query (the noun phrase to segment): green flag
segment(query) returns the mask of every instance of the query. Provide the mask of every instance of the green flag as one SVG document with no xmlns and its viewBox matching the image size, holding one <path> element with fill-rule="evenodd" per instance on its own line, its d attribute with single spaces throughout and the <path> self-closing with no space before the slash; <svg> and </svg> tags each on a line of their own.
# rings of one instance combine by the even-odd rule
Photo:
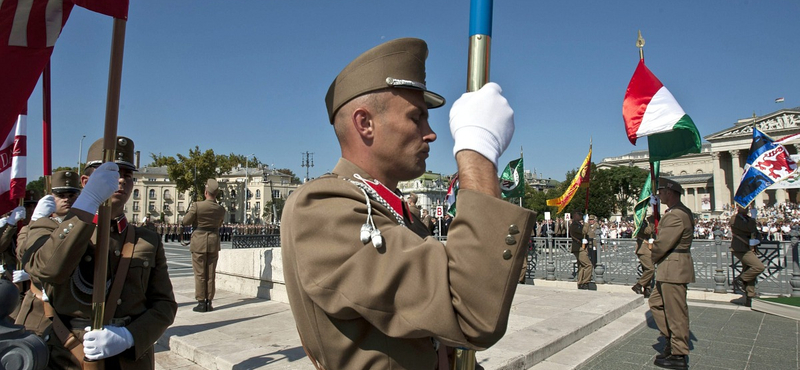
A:
<svg viewBox="0 0 800 370">
<path fill-rule="evenodd" d="M 502 174 L 500 180 L 500 186 L 503 198 L 520 198 L 524 196 L 524 175 L 523 158 L 518 158 L 520 159 L 513 160 L 507 165 Z"/>
<path fill-rule="evenodd" d="M 634 208 L 634 212 L 635 230 L 633 236 L 637 235 L 646 217 L 648 207 L 650 207 L 649 199 L 652 194 L 652 184 L 656 183 L 660 168 L 660 162 L 656 161 L 653 164 L 653 172 L 648 175 L 640 193 L 639 200 Z M 652 179 L 652 174 L 655 174 L 656 179 Z"/>
</svg>

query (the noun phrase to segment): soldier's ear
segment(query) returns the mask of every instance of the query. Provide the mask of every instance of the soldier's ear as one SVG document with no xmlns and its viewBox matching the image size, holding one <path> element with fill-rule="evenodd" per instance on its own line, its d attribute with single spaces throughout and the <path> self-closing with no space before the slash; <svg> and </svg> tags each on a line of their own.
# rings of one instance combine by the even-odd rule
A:
<svg viewBox="0 0 800 370">
<path fill-rule="evenodd" d="M 352 116 L 352 124 L 359 135 L 361 137 L 364 139 L 371 140 L 374 135 L 374 117 L 366 107 L 360 107 L 362 108 L 355 109 Z"/>
</svg>

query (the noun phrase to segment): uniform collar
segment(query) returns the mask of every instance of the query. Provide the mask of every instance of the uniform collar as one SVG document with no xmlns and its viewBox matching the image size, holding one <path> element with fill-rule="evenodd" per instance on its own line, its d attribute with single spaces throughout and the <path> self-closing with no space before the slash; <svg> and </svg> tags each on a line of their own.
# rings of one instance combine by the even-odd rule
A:
<svg viewBox="0 0 800 370">
<path fill-rule="evenodd" d="M 355 181 L 360 181 L 372 188 L 378 195 L 390 205 L 393 210 L 411 220 L 410 213 L 407 208 L 407 204 L 403 201 L 402 192 L 396 189 L 392 190 L 387 187 L 353 163 L 344 158 L 340 158 L 332 173 L 351 179 L 355 179 L 357 174 L 361 179 Z"/>
<path fill-rule="evenodd" d="M 112 230 L 121 234 L 125 231 L 128 225 L 127 219 L 124 213 L 123 215 L 111 220 L 111 224 Z M 96 225 L 98 220 L 98 216 L 96 213 L 93 219 L 93 223 Z"/>
</svg>

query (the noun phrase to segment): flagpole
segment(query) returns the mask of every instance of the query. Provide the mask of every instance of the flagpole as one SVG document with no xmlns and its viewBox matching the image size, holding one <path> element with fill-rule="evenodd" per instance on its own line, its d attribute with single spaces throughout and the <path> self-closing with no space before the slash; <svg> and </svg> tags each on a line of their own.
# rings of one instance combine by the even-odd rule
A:
<svg viewBox="0 0 800 370">
<path fill-rule="evenodd" d="M 52 186 L 51 184 L 52 168 L 51 117 L 51 64 L 49 60 L 42 73 L 43 95 L 43 154 L 43 172 L 45 184 L 44 185 L 44 194 L 50 194 Z"/>
<path fill-rule="evenodd" d="M 493 0 L 470 0 L 469 48 L 468 57 L 467 92 L 477 91 L 489 81 L 489 73 L 493 4 Z M 476 366 L 475 350 L 456 347 L 454 354 L 453 370 L 474 370 Z"/>
<path fill-rule="evenodd" d="M 587 215 L 589 214 L 589 207 L 588 209 L 589 203 L 589 198 L 591 182 L 590 180 L 588 185 L 586 187 L 585 212 L 583 213 Z M 587 162 L 587 166 L 589 167 L 589 173 L 591 173 L 591 157 L 588 164 Z M 590 154 L 592 150 L 592 139 L 590 136 Z"/>
<path fill-rule="evenodd" d="M 525 193 L 524 189 L 525 189 L 524 169 L 524 166 L 523 168 L 523 178 L 521 179 L 523 187 L 523 193 L 522 197 L 519 198 L 519 206 L 522 207 L 523 205 L 523 200 Z M 521 145 L 520 150 L 520 159 L 524 164 L 523 157 L 523 148 Z"/>
<path fill-rule="evenodd" d="M 651 183 L 651 194 L 656 196 L 657 180 L 657 174 L 655 173 L 654 164 L 652 161 L 648 160 L 650 169 Z M 639 50 L 640 61 L 644 62 L 643 48 L 645 44 L 645 41 L 641 34 L 641 32 L 639 29 L 637 38 L 636 45 Z M 653 209 L 654 223 L 654 232 L 657 232 L 658 224 L 660 220 L 660 212 L 657 204 L 652 205 Z"/>
<path fill-rule="evenodd" d="M 109 73 L 109 78 L 105 122 L 103 142 L 103 162 L 114 161 L 116 145 L 120 95 L 126 24 L 126 20 L 114 18 Z M 94 287 L 102 287 L 106 286 L 111 214 L 111 199 L 107 199 L 98 209 L 97 235 L 97 243 L 95 249 L 94 272 Z M 92 330 L 101 330 L 106 320 L 105 313 L 106 290 L 101 288 L 94 288 L 92 302 Z M 104 368 L 102 361 L 87 361 L 86 364 L 91 363 L 96 370 Z"/>
</svg>

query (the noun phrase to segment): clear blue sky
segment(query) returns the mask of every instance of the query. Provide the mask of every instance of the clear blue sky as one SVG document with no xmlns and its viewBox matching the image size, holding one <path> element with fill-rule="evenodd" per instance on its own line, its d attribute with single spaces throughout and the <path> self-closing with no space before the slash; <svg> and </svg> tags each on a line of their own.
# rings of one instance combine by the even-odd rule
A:
<svg viewBox="0 0 800 370">
<path fill-rule="evenodd" d="M 428 160 L 428 170 L 448 174 L 455 172 L 447 111 L 466 87 L 469 0 L 376 1 L 269 1 L 133 0 L 127 26 L 119 126 L 119 134 L 133 138 L 147 165 L 150 152 L 173 156 L 196 146 L 223 154 L 254 154 L 263 162 L 305 176 L 301 152 L 314 152 L 314 165 L 309 174 L 314 178 L 332 169 L 340 154 L 324 105 L 324 96 L 331 81 L 350 60 L 381 42 L 400 37 L 418 37 L 428 41 L 430 52 L 427 65 L 428 87 L 449 99 L 445 107 L 431 111 L 432 126 L 439 136 Z M 647 148 L 645 139 L 635 148 L 626 139 L 621 112 L 623 95 L 638 61 L 637 30 L 643 31 L 646 64 L 670 90 L 704 136 L 732 126 L 739 119 L 800 105 L 799 1 L 555 1 L 495 0 L 490 80 L 500 83 L 516 114 L 516 133 L 507 152 L 500 159 L 502 165 L 518 157 L 520 147 L 524 148 L 525 168 L 562 181 L 566 172 L 579 166 L 593 137 L 595 161 Z M 83 158 L 89 145 L 103 134 L 112 20 L 76 6 L 53 52 L 53 166 L 73 166 L 78 162 L 79 143 L 84 134 Z M 29 180 L 41 176 L 41 90 L 38 86 L 29 101 Z M 786 99 L 781 105 L 774 102 L 779 96 Z"/>
</svg>

